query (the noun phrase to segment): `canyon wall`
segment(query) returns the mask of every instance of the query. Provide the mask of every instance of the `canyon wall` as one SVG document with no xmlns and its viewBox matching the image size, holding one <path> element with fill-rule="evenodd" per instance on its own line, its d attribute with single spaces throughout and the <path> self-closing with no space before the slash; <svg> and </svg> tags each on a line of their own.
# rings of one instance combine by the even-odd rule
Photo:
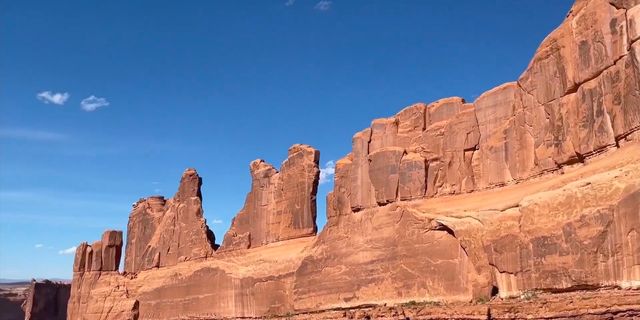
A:
<svg viewBox="0 0 640 320">
<path fill-rule="evenodd" d="M 25 315 L 24 320 L 63 320 L 67 319 L 67 308 L 70 295 L 70 284 L 54 282 L 53 281 L 32 281 L 28 291 L 27 297 L 22 306 Z"/>
<path fill-rule="evenodd" d="M 467 103 L 461 98 L 446 98 L 427 105 L 417 104 L 406 108 L 393 117 L 374 120 L 370 127 L 354 135 L 352 152 L 337 163 L 336 170 L 336 188 L 329 198 L 332 218 L 398 201 L 469 192 L 502 186 L 532 178 L 577 162 L 583 162 L 585 157 L 613 148 L 637 135 L 640 124 L 640 46 L 638 40 L 638 8 L 627 3 L 630 9 L 615 6 L 605 1 L 579 1 L 574 6 L 565 21 L 544 40 L 527 68 L 517 81 L 504 84 L 484 93 L 472 103 Z"/>
<path fill-rule="evenodd" d="M 560 26 L 544 39 L 521 78 L 487 91 L 471 103 L 457 97 L 407 107 L 393 117 L 374 120 L 369 128 L 354 134 L 352 151 L 336 163 L 333 191 L 327 195 L 327 224 L 317 237 L 315 223 L 319 152 L 306 145 L 293 145 L 279 172 L 261 159 L 250 163 L 252 186 L 242 210 L 237 215 L 218 250 L 202 216 L 200 179 L 192 168 L 185 171 L 175 198 L 152 197 L 136 203 L 129 220 L 124 274 L 118 272 L 122 235 L 109 230 L 99 243 L 79 245 L 76 256 L 68 319 L 212 319 L 224 317 L 261 317 L 420 301 L 424 303 L 468 303 L 530 296 L 534 292 L 555 293 L 606 288 L 640 289 L 640 20 L 640 0 L 578 0 Z M 594 300 L 583 305 L 584 310 L 603 308 L 617 317 L 633 316 L 640 309 L 622 298 Z M 544 310 L 546 318 L 563 318 L 562 309 Z M 535 317 L 542 309 L 535 308 L 515 318 Z M 581 316 L 598 316 L 589 310 Z"/>
</svg>

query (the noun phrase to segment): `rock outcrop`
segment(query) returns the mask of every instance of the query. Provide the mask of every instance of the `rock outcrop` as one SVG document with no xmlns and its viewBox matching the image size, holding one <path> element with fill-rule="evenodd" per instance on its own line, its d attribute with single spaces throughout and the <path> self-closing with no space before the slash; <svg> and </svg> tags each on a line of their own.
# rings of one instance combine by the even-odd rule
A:
<svg viewBox="0 0 640 320">
<path fill-rule="evenodd" d="M 253 248 L 280 241 L 315 235 L 317 231 L 316 220 L 316 196 L 319 178 L 319 151 L 307 145 L 296 144 L 289 148 L 287 159 L 283 163 L 279 172 L 271 165 L 260 159 L 251 162 L 250 169 L 252 181 L 251 190 L 247 196 L 244 206 L 232 221 L 230 230 L 226 233 L 221 247 L 222 251 Z"/>
<path fill-rule="evenodd" d="M 336 191 L 330 197 L 333 217 L 404 200 L 470 192 L 516 183 L 582 161 L 586 158 L 614 147 L 638 135 L 640 126 L 640 45 L 637 41 L 638 6 L 618 7 L 603 1 L 579 1 L 570 12 L 565 22 L 547 37 L 518 81 L 504 84 L 486 92 L 471 104 L 460 98 L 446 98 L 428 105 L 418 104 L 408 107 L 392 118 L 373 120 L 371 127 L 353 136 L 353 150 L 336 169 Z"/>
<path fill-rule="evenodd" d="M 125 278 L 118 273 L 122 252 L 123 240 L 121 231 L 108 230 L 103 233 L 101 240 L 89 245 L 85 242 L 81 243 L 76 249 L 73 268 L 73 277 L 71 287 L 71 294 L 68 302 L 67 319 L 100 320 L 138 320 L 138 302 L 130 297 L 124 284 Z"/>
<path fill-rule="evenodd" d="M 293 315 L 311 319 L 323 309 L 329 314 L 354 308 L 370 308 L 359 316 L 372 317 L 371 312 L 401 317 L 400 309 L 388 310 L 390 305 L 447 303 L 458 307 L 417 312 L 415 318 L 434 319 L 449 311 L 457 318 L 491 318 L 494 313 L 503 318 L 632 318 L 640 314 L 637 298 L 640 281 L 640 81 L 639 2 L 635 0 L 577 0 L 563 23 L 544 40 L 519 80 L 490 89 L 472 103 L 457 97 L 407 107 L 393 117 L 374 120 L 369 128 L 353 135 L 351 153 L 336 162 L 333 191 L 327 195 L 327 226 L 316 236 L 315 214 L 319 153 L 309 146 L 293 146 L 280 171 L 260 160 L 251 163 L 252 188 L 217 253 L 205 246 L 211 244 L 202 215 L 198 176 L 187 171 L 174 200 L 153 197 L 136 204 L 129 223 L 125 275 L 111 269 L 117 259 L 117 236 L 110 235 L 98 244 L 78 247 L 68 319 L 205 319 Z M 517 310 L 514 303 L 531 305 L 531 310 Z M 88 252 L 101 251 L 101 265 Z M 338 317 L 356 317 L 346 310 Z M 490 307 L 480 306 L 491 299 Z"/>
<path fill-rule="evenodd" d="M 125 258 L 125 272 L 134 273 L 152 268 L 174 265 L 178 262 L 209 257 L 214 254 L 215 240 L 213 232 L 209 229 L 203 216 L 201 188 L 202 180 L 194 169 L 187 169 L 182 176 L 178 190 L 173 198 L 167 200 L 161 196 L 154 196 L 139 200 L 134 206 L 129 218 L 127 233 L 127 242 Z"/>
<path fill-rule="evenodd" d="M 25 314 L 24 320 L 67 320 L 67 307 L 70 295 L 70 284 L 66 283 L 54 282 L 53 281 L 32 281 L 28 293 L 27 298 L 22 306 Z"/>
</svg>

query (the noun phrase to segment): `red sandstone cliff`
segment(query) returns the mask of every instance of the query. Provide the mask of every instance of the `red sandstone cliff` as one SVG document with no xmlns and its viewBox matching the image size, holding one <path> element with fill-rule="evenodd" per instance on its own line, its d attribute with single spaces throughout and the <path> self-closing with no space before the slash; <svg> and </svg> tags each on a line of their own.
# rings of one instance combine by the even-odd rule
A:
<svg viewBox="0 0 640 320">
<path fill-rule="evenodd" d="M 135 205 L 129 223 L 124 275 L 118 273 L 119 248 L 116 234 L 91 247 L 102 251 L 102 267 L 95 266 L 86 244 L 78 248 L 68 319 L 208 319 L 224 317 L 255 317 L 309 312 L 414 301 L 459 304 L 462 311 L 472 302 L 500 298 L 488 306 L 493 317 L 514 318 L 538 317 L 557 318 L 610 316 L 615 317 L 640 316 L 636 292 L 616 293 L 616 300 L 595 292 L 592 300 L 578 301 L 573 309 L 553 296 L 530 310 L 510 314 L 507 298 L 599 288 L 640 289 L 640 41 L 640 1 L 579 0 L 574 5 L 564 22 L 544 40 L 519 80 L 490 89 L 471 104 L 456 97 L 408 107 L 391 118 L 373 120 L 371 127 L 354 135 L 352 152 L 336 163 L 334 189 L 327 197 L 327 226 L 315 237 L 315 198 L 318 170 L 318 151 L 306 146 L 293 146 L 280 171 L 261 161 L 251 163 L 252 187 L 245 204 L 226 235 L 221 249 L 213 253 L 212 237 L 202 217 L 200 181 L 194 171 L 186 171 L 177 195 L 169 201 L 154 196 Z M 112 248 L 105 259 L 105 242 Z M 476 310 L 460 317 L 477 317 Z M 439 317 L 425 313 L 416 318 Z"/>
<path fill-rule="evenodd" d="M 308 145 L 294 145 L 289 149 L 288 158 L 283 162 L 280 173 L 271 165 L 259 159 L 252 162 L 250 166 L 252 185 L 243 208 L 233 220 L 230 230 L 225 235 L 221 250 L 229 250 L 253 248 L 268 244 L 273 242 L 315 235 L 317 231 L 316 220 L 316 196 L 319 177 L 319 152 Z"/>
<path fill-rule="evenodd" d="M 125 263 L 125 272 L 133 273 L 156 267 L 170 266 L 183 261 L 208 257 L 213 254 L 215 238 L 213 234 L 209 229 L 203 216 L 201 188 L 202 180 L 194 169 L 187 169 L 182 176 L 177 193 L 170 199 L 166 200 L 161 196 L 155 196 L 139 200 L 134 206 L 129 218 L 127 233 L 127 241 Z"/>
</svg>

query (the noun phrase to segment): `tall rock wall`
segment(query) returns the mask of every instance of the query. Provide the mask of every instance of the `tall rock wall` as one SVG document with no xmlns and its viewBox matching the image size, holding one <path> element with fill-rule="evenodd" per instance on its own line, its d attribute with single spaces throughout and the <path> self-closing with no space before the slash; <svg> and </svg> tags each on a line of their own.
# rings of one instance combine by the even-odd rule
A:
<svg viewBox="0 0 640 320">
<path fill-rule="evenodd" d="M 515 183 L 582 161 L 587 157 L 617 146 L 637 136 L 640 128 L 640 44 L 638 40 L 639 8 L 631 2 L 621 4 L 598 0 L 577 2 L 563 23 L 544 40 L 526 70 L 517 81 L 499 86 L 484 93 L 474 103 L 467 103 L 461 98 L 446 98 L 427 105 L 417 104 L 406 108 L 392 118 L 374 120 L 370 127 L 354 135 L 352 152 L 337 163 L 334 193 L 329 196 L 330 218 L 399 201 L 470 192 Z"/>
<path fill-rule="evenodd" d="M 251 162 L 250 169 L 252 180 L 251 190 L 247 196 L 244 206 L 232 221 L 231 228 L 225 235 L 221 250 L 232 250 L 254 248 L 274 242 L 315 235 L 317 231 L 316 220 L 316 196 L 319 178 L 319 152 L 310 146 L 297 144 L 289 148 L 287 159 L 283 163 L 279 172 L 271 165 L 259 159 Z"/>
<path fill-rule="evenodd" d="M 24 320 L 67 320 L 67 307 L 70 295 L 70 284 L 47 281 L 32 281 L 31 285 L 29 289 L 27 298 L 22 306 L 25 314 Z"/>
<path fill-rule="evenodd" d="M 125 272 L 134 273 L 156 267 L 170 266 L 182 261 L 209 257 L 214 254 L 215 238 L 213 232 L 209 230 L 203 215 L 201 188 L 202 180 L 194 169 L 187 169 L 182 176 L 177 193 L 170 199 L 166 200 L 161 196 L 155 196 L 140 200 L 134 206 L 129 218 L 127 233 L 127 242 L 125 258 Z"/>
<path fill-rule="evenodd" d="M 184 173 L 178 193 L 170 201 L 156 196 L 137 203 L 130 217 L 124 275 L 117 272 L 118 234 L 108 234 L 98 243 L 78 247 L 68 319 L 153 319 L 261 317 L 414 301 L 461 304 L 528 296 L 537 292 L 552 293 L 607 288 L 640 289 L 640 134 L 640 3 L 636 0 L 577 0 L 563 23 L 544 40 L 520 78 L 487 91 L 471 104 L 457 97 L 407 107 L 391 118 L 373 120 L 371 127 L 353 135 L 351 153 L 336 162 L 334 189 L 327 196 L 327 226 L 315 236 L 315 198 L 317 189 L 319 153 L 309 146 L 293 145 L 280 171 L 260 160 L 251 163 L 252 186 L 245 203 L 215 254 L 202 216 L 200 180 L 192 169 Z M 640 313 L 640 305 L 631 303 L 636 294 L 615 293 L 620 298 L 580 301 L 581 311 L 586 318 L 612 314 L 619 318 L 632 317 Z M 540 317 L 566 319 L 570 314 L 539 307 L 530 310 L 522 318 Z"/>
</svg>

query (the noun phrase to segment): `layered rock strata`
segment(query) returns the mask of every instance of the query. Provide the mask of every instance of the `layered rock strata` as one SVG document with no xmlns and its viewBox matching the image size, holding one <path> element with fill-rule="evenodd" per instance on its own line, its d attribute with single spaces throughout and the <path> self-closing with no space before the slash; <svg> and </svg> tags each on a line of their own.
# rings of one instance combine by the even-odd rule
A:
<svg viewBox="0 0 640 320">
<path fill-rule="evenodd" d="M 317 231 L 316 220 L 316 196 L 319 179 L 319 151 L 307 145 L 296 144 L 289 148 L 287 159 L 283 162 L 279 171 L 271 165 L 260 159 L 251 162 L 250 169 L 252 181 L 251 190 L 247 196 L 244 206 L 232 221 L 231 228 L 225 235 L 221 250 L 232 250 L 254 248 L 274 242 L 315 235 Z"/>
<path fill-rule="evenodd" d="M 352 152 L 336 163 L 334 189 L 327 197 L 327 226 L 315 237 L 315 198 L 318 170 L 318 152 L 307 146 L 293 146 L 280 171 L 260 160 L 251 163 L 252 187 L 246 202 L 223 241 L 222 250 L 192 258 L 188 249 L 165 265 L 161 254 L 174 247 L 157 245 L 159 236 L 180 234 L 172 224 L 156 223 L 153 217 L 165 215 L 167 204 L 145 200 L 150 209 L 130 220 L 129 233 L 142 236 L 127 244 L 126 260 L 139 261 L 125 268 L 126 273 L 75 269 L 68 319 L 205 319 L 303 314 L 369 305 L 399 304 L 415 301 L 468 305 L 472 302 L 522 300 L 532 292 L 548 294 L 605 288 L 640 289 L 640 109 L 640 43 L 638 39 L 639 2 L 632 0 L 577 0 L 563 23 L 545 39 L 520 79 L 487 91 L 471 104 L 457 97 L 407 107 L 394 117 L 374 120 L 370 127 L 354 135 Z M 605 306 L 600 298 L 581 303 L 581 310 L 557 306 L 560 313 L 547 313 L 548 318 L 610 316 L 618 319 L 638 315 L 635 290 L 621 297 Z M 200 233 L 204 226 L 192 246 L 197 249 L 212 243 Z M 78 259 L 86 258 L 87 244 L 79 247 Z M 531 313 L 512 313 L 511 318 L 527 318 Z M 199 196 L 199 188 L 186 188 Z M 609 293 L 592 292 L 599 297 Z"/>
<path fill-rule="evenodd" d="M 54 282 L 53 281 L 33 281 L 28 290 L 27 298 L 22 306 L 25 314 L 24 320 L 63 320 L 67 319 L 67 310 L 70 294 L 70 284 L 66 283 Z"/>
<path fill-rule="evenodd" d="M 127 233 L 127 240 L 125 264 L 125 272 L 134 273 L 147 269 L 174 265 L 179 262 L 188 260 L 205 258 L 213 255 L 215 239 L 213 232 L 209 230 L 203 215 L 201 188 L 202 180 L 195 169 L 187 169 L 182 176 L 177 193 L 170 200 L 160 196 L 154 196 L 139 200 L 134 206 L 129 218 Z"/>
</svg>

